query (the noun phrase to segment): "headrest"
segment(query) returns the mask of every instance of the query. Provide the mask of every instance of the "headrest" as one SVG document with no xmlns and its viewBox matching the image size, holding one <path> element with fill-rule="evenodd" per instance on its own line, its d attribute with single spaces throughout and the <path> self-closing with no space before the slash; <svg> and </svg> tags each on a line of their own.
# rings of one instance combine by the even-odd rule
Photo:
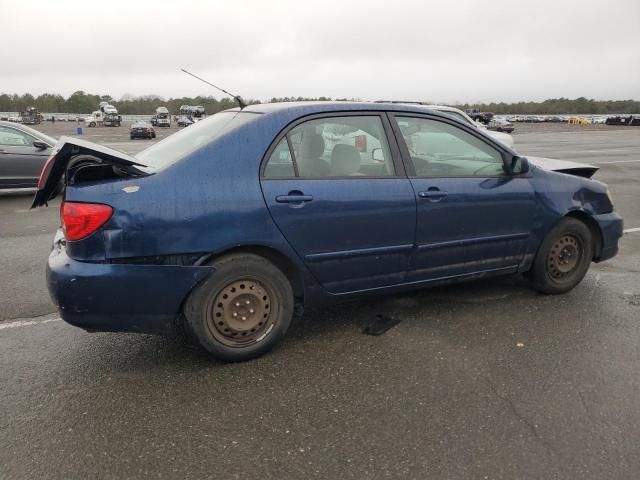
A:
<svg viewBox="0 0 640 480">
<path fill-rule="evenodd" d="M 305 158 L 313 159 L 321 157 L 324 153 L 325 148 L 325 144 L 324 140 L 322 136 L 316 133 L 312 133 L 304 136 L 302 148 L 303 154 Z"/>
<path fill-rule="evenodd" d="M 335 176 L 348 176 L 359 172 L 361 159 L 359 153 L 355 147 L 351 145 L 342 144 L 338 144 L 334 146 L 331 157 L 331 173 Z"/>
</svg>

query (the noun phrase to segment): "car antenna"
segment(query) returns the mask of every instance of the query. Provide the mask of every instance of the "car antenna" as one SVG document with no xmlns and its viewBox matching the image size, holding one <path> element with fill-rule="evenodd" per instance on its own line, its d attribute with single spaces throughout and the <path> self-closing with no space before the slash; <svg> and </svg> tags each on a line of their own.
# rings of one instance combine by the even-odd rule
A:
<svg viewBox="0 0 640 480">
<path fill-rule="evenodd" d="M 243 100 L 241 96 L 237 95 L 234 95 L 227 91 L 213 84 L 194 74 L 182 68 L 180 70 L 189 75 L 198 79 L 207 84 L 228 95 L 235 99 L 238 103 L 241 110 L 247 107 L 247 103 Z"/>
</svg>

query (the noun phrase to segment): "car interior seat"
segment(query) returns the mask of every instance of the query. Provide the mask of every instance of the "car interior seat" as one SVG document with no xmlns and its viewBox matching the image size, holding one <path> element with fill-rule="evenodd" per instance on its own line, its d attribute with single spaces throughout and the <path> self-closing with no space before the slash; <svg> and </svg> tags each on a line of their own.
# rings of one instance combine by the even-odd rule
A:
<svg viewBox="0 0 640 480">
<path fill-rule="evenodd" d="M 331 158 L 331 176 L 346 176 L 363 175 L 360 171 L 361 163 L 360 154 L 354 146 L 345 144 L 338 144 L 333 147 Z"/>
<path fill-rule="evenodd" d="M 328 175 L 330 168 L 328 162 L 321 158 L 325 150 L 325 143 L 323 138 L 320 134 L 314 133 L 306 133 L 303 139 L 300 152 L 296 159 L 300 177 L 323 177 Z"/>
</svg>

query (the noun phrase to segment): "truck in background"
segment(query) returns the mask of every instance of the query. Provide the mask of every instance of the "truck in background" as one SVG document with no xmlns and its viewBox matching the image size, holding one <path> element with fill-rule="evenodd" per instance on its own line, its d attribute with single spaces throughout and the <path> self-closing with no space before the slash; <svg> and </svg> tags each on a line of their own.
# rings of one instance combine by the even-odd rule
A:
<svg viewBox="0 0 640 480">
<path fill-rule="evenodd" d="M 35 125 L 40 124 L 43 118 L 42 114 L 34 107 L 27 107 L 26 110 L 20 113 L 21 123 L 29 125 Z"/>
<path fill-rule="evenodd" d="M 155 113 L 151 118 L 151 123 L 153 126 L 166 127 L 170 127 L 171 121 L 168 109 L 163 106 L 159 106 L 161 107 L 156 108 Z"/>
<path fill-rule="evenodd" d="M 90 116 L 84 119 L 86 125 L 90 127 L 103 126 L 112 126 L 117 127 L 121 126 L 122 118 L 115 107 L 107 102 L 100 102 L 99 109 L 98 111 L 94 111 Z"/>
</svg>

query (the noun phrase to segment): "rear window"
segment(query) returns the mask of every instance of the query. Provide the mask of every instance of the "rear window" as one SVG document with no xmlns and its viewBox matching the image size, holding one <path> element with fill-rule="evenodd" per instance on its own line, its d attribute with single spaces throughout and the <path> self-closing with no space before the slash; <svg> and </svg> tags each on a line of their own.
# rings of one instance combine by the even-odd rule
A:
<svg viewBox="0 0 640 480">
<path fill-rule="evenodd" d="M 208 144 L 213 140 L 256 118 L 260 114 L 237 111 L 227 111 L 218 113 L 187 127 L 139 153 L 135 156 L 141 163 L 148 166 L 152 171 L 161 170 L 185 157 L 192 152 Z"/>
</svg>

